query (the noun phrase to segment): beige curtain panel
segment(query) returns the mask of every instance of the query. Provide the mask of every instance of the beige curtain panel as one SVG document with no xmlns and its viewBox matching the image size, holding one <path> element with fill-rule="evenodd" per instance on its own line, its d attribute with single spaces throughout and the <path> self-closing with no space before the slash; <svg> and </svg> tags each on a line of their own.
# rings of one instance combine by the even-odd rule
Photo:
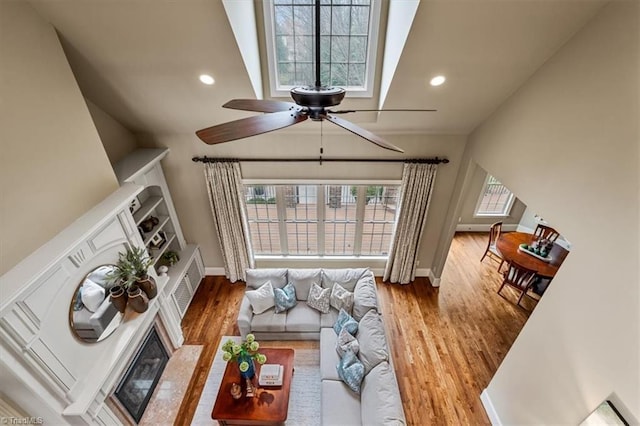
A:
<svg viewBox="0 0 640 426">
<path fill-rule="evenodd" d="M 204 170 L 212 213 L 223 257 L 226 277 L 232 282 L 246 279 L 245 270 L 254 267 L 254 261 L 249 240 L 249 233 L 247 228 L 246 209 L 241 181 L 240 166 L 238 162 L 214 162 L 204 164 Z"/>
<path fill-rule="evenodd" d="M 426 164 L 406 163 L 404 167 L 401 188 L 399 207 L 399 214 L 394 237 L 391 245 L 389 257 L 385 267 L 383 280 L 394 283 L 407 284 L 415 279 L 416 264 L 421 238 L 426 220 L 431 195 L 436 176 L 437 164 Z"/>
</svg>

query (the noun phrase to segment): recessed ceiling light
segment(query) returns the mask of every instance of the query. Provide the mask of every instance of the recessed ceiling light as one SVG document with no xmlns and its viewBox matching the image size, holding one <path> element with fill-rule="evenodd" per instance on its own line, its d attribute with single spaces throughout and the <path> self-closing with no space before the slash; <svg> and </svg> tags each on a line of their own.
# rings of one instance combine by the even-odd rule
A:
<svg viewBox="0 0 640 426">
<path fill-rule="evenodd" d="M 203 74 L 199 76 L 200 81 L 203 83 L 207 85 L 213 85 L 215 81 L 213 77 L 209 75 L 205 74 Z"/>
<path fill-rule="evenodd" d="M 433 86 L 437 86 L 441 85 L 445 82 L 446 78 L 444 76 L 440 75 L 439 76 L 433 77 L 430 82 L 431 85 Z"/>
</svg>

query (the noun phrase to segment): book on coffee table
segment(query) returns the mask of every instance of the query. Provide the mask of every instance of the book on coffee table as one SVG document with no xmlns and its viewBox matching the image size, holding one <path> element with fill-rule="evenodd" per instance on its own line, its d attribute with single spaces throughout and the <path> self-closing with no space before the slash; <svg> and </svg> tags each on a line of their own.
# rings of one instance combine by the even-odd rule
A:
<svg viewBox="0 0 640 426">
<path fill-rule="evenodd" d="M 260 386 L 281 386 L 283 379 L 283 366 L 278 364 L 265 364 L 261 366 L 258 382 Z"/>
</svg>

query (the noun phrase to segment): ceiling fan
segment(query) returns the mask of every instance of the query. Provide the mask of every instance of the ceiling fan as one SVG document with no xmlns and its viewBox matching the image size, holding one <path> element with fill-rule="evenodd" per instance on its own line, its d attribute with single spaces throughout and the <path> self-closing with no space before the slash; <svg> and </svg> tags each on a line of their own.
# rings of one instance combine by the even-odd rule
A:
<svg viewBox="0 0 640 426">
<path fill-rule="evenodd" d="M 224 108 L 267 113 L 266 114 L 237 120 L 199 130 L 195 133 L 202 141 L 208 144 L 217 144 L 265 133 L 290 126 L 309 119 L 316 121 L 322 121 L 326 120 L 351 132 L 383 148 L 399 152 L 405 152 L 401 149 L 365 129 L 334 115 L 364 111 L 437 111 L 432 109 L 426 110 L 330 110 L 329 108 L 340 104 L 347 92 L 342 88 L 323 86 L 320 80 L 320 17 L 320 0 L 315 0 L 315 86 L 297 87 L 291 89 L 290 93 L 295 103 L 270 100 L 244 99 L 234 99 L 224 104 Z"/>
</svg>

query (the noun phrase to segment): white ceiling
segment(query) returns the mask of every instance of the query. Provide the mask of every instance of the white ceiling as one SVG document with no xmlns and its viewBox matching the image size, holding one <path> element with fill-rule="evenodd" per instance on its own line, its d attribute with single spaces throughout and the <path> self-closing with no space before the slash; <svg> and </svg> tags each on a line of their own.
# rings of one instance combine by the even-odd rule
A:
<svg viewBox="0 0 640 426">
<path fill-rule="evenodd" d="M 37 11 L 57 29 L 73 70 L 84 95 L 134 132 L 157 134 L 192 133 L 201 128 L 248 116 L 245 112 L 224 109 L 220 106 L 232 98 L 254 98 L 254 92 L 221 0 L 100 0 L 30 0 Z M 607 2 L 599 0 L 422 0 L 419 7 L 387 96 L 384 108 L 436 108 L 436 113 L 410 113 L 354 114 L 341 117 L 361 123 L 364 128 L 381 133 L 414 132 L 466 134 L 483 121 L 523 83 Z M 380 76 L 378 72 L 374 99 L 346 99 L 339 108 L 377 108 Z M 429 78 L 437 74 L 447 75 L 447 83 L 435 88 L 428 85 Z M 216 80 L 215 86 L 204 86 L 197 78 L 202 73 L 211 73 Z M 261 20 L 262 1 L 255 0 L 255 8 Z M 265 63 L 263 40 L 261 35 L 261 62 Z M 383 13 L 388 10 L 388 0 L 384 0 Z"/>
</svg>

